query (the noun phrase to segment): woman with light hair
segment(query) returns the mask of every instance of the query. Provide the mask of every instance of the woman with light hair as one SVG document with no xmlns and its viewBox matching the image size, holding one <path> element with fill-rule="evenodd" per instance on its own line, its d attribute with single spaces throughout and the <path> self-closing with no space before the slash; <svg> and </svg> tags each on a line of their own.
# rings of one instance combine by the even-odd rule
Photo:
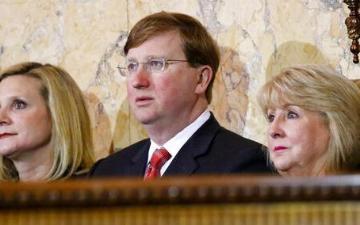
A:
<svg viewBox="0 0 360 225">
<path fill-rule="evenodd" d="M 360 90 L 353 82 L 337 73 L 332 69 L 326 66 L 316 65 L 300 65 L 285 69 L 265 84 L 258 94 L 258 101 L 269 123 L 267 134 L 269 156 L 274 166 L 282 176 L 319 176 L 337 173 L 354 172 L 360 167 Z"/>
<path fill-rule="evenodd" d="M 355 83 L 360 89 L 360 79 L 356 79 L 352 81 Z"/>
<path fill-rule="evenodd" d="M 85 172 L 94 162 L 91 126 L 89 116 L 81 90 L 69 74 L 61 68 L 48 64 L 42 64 L 34 62 L 26 62 L 9 67 L 0 73 L 0 180 L 17 181 L 36 181 L 41 180 L 48 181 L 73 177 L 77 176 Z"/>
</svg>

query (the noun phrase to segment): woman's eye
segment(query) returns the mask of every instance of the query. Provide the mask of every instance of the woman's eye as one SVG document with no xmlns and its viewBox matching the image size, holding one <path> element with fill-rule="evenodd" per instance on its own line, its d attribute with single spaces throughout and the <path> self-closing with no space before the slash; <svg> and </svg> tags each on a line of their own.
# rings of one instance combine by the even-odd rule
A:
<svg viewBox="0 0 360 225">
<path fill-rule="evenodd" d="M 287 118 L 290 119 L 295 119 L 299 117 L 299 116 L 296 112 L 290 111 L 289 111 L 287 115 Z"/>
<path fill-rule="evenodd" d="M 269 122 L 273 122 L 275 116 L 272 114 L 268 114 L 267 117 L 267 121 Z"/>
<path fill-rule="evenodd" d="M 16 109 L 22 109 L 26 108 L 27 105 L 24 101 L 20 100 L 15 100 L 13 103 L 13 108 Z"/>
</svg>

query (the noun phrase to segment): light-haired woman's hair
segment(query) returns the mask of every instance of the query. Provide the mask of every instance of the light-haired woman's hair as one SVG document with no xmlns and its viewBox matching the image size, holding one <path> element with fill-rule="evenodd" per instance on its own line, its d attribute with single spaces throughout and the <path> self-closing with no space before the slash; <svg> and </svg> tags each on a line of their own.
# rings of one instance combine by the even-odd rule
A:
<svg viewBox="0 0 360 225">
<path fill-rule="evenodd" d="M 356 79 L 352 81 L 355 83 L 360 89 L 360 79 Z"/>
<path fill-rule="evenodd" d="M 40 92 L 46 103 L 52 119 L 52 133 L 51 135 L 53 147 L 53 162 L 52 167 L 45 180 L 65 179 L 90 168 L 94 161 L 92 134 L 90 119 L 82 93 L 80 89 L 72 78 L 67 72 L 60 68 L 49 64 L 42 64 L 34 62 L 25 62 L 10 67 L 0 74 L 0 82 L 7 77 L 12 76 L 19 75 L 32 77 L 40 80 L 42 84 Z M 0 180 L 19 180 L 17 172 L 14 166 L 10 160 L 0 155 Z"/>
<path fill-rule="evenodd" d="M 330 131 L 330 138 L 324 168 L 320 168 L 327 174 L 355 170 L 360 164 L 360 89 L 350 80 L 339 74 L 328 66 L 322 65 L 301 65 L 286 68 L 276 76 L 264 85 L 258 94 L 258 102 L 265 116 L 268 110 L 286 105 L 295 105 L 307 110 L 318 112 L 322 115 Z"/>
</svg>

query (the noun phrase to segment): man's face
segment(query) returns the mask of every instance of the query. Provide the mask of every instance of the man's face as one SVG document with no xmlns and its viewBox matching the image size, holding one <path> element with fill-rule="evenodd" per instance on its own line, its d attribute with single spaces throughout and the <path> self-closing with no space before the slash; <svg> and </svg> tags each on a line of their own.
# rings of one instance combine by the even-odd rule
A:
<svg viewBox="0 0 360 225">
<path fill-rule="evenodd" d="M 177 123 L 183 123 L 189 117 L 193 111 L 199 96 L 197 87 L 200 75 L 200 68 L 193 68 L 186 62 L 170 62 L 166 64 L 163 71 L 155 72 L 150 70 L 150 65 L 143 63 L 155 58 L 164 58 L 168 60 L 187 60 L 182 49 L 182 42 L 177 31 L 170 31 L 153 37 L 137 47 L 130 49 L 127 56 L 127 61 L 132 62 L 139 63 L 138 68 L 128 76 L 127 83 L 128 100 L 131 108 L 136 118 L 145 126 L 149 125 L 172 126 Z"/>
</svg>

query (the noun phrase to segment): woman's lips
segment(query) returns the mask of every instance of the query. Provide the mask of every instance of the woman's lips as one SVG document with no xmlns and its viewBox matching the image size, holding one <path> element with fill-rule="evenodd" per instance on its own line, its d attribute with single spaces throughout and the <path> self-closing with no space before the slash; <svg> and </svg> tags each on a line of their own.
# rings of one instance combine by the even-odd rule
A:
<svg viewBox="0 0 360 225">
<path fill-rule="evenodd" d="M 280 151 L 288 149 L 287 147 L 283 146 L 275 146 L 273 150 L 276 151 Z"/>
</svg>

